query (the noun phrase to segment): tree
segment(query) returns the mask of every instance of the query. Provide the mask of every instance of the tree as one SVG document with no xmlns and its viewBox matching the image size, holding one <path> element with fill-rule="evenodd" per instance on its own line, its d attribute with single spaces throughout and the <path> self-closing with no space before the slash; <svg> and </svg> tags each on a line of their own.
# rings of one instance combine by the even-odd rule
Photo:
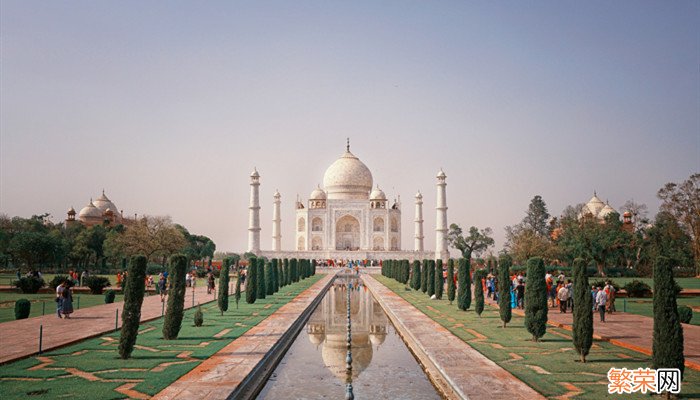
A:
<svg viewBox="0 0 700 400">
<path fill-rule="evenodd" d="M 428 271 L 428 261 L 424 259 L 421 266 L 421 285 L 420 290 L 424 293 L 428 292 L 427 291 Z"/>
<path fill-rule="evenodd" d="M 533 340 L 536 342 L 546 333 L 546 328 L 548 309 L 547 300 L 545 274 L 545 266 L 541 257 L 535 257 L 528 260 L 527 265 L 527 278 L 525 294 L 525 325 L 529 333 L 533 334 Z"/>
<path fill-rule="evenodd" d="M 259 299 L 266 299 L 266 292 L 265 269 L 265 259 L 261 257 L 257 259 L 257 275 L 256 298 Z"/>
<path fill-rule="evenodd" d="M 421 285 L 421 283 L 420 262 L 418 260 L 414 260 L 412 264 L 411 286 L 414 290 L 419 290 Z"/>
<path fill-rule="evenodd" d="M 435 291 L 436 299 L 440 300 L 442 297 L 444 289 L 444 285 L 443 270 L 442 259 L 437 259 L 435 263 L 435 274 L 434 279 Z"/>
<path fill-rule="evenodd" d="M 170 287 L 168 295 L 168 303 L 163 325 L 163 339 L 168 340 L 177 339 L 181 326 L 184 314 L 184 306 L 186 286 L 186 273 L 188 264 L 188 260 L 186 256 L 181 254 L 177 254 L 170 257 L 169 263 L 170 265 L 170 272 L 169 276 L 170 282 Z"/>
<path fill-rule="evenodd" d="M 540 237 L 549 237 L 548 223 L 550 216 L 548 212 L 546 204 L 540 195 L 535 195 L 531 201 L 522 223 L 523 228 L 530 230 Z"/>
<path fill-rule="evenodd" d="M 277 293 L 279 290 L 279 276 L 278 259 L 274 258 L 271 262 L 272 264 L 272 294 Z"/>
<path fill-rule="evenodd" d="M 246 301 L 248 304 L 252 304 L 256 302 L 257 276 L 257 259 L 253 257 L 248 259 L 248 263 L 246 281 Z"/>
<path fill-rule="evenodd" d="M 140 254 L 144 255 L 149 259 L 156 257 L 165 256 L 165 257 L 183 250 L 187 244 L 183 233 L 174 226 L 170 217 L 156 216 L 145 216 L 133 224 L 128 226 L 120 238 L 123 242 L 122 245 L 127 255 Z"/>
<path fill-rule="evenodd" d="M 498 280 L 498 301 L 500 317 L 503 323 L 503 328 L 505 328 L 507 323 L 509 323 L 512 317 L 511 298 L 511 290 L 510 269 L 512 265 L 512 258 L 506 254 L 502 254 L 499 259 Z"/>
<path fill-rule="evenodd" d="M 475 308 L 475 312 L 480 316 L 483 311 L 484 307 L 484 294 L 482 280 L 485 276 L 485 270 L 481 269 L 477 269 L 474 274 L 474 294 Z"/>
<path fill-rule="evenodd" d="M 238 275 L 236 281 L 234 296 L 236 304 L 236 308 L 238 309 L 239 303 L 241 296 L 241 286 L 240 271 L 239 269 Z"/>
<path fill-rule="evenodd" d="M 289 259 L 285 258 L 283 263 L 284 267 L 285 282 L 285 286 L 291 284 L 292 282 L 290 265 L 289 264 Z"/>
<path fill-rule="evenodd" d="M 13 257 L 24 261 L 30 270 L 35 269 L 36 265 L 46 258 L 51 258 L 52 252 L 57 243 L 48 232 L 40 232 L 24 231 L 16 234 L 9 242 L 7 250 Z"/>
<path fill-rule="evenodd" d="M 451 305 L 455 298 L 455 293 L 454 270 L 454 261 L 451 257 L 448 261 L 447 279 L 448 295 L 448 299 Z"/>
<path fill-rule="evenodd" d="M 220 271 L 219 280 L 218 296 L 217 303 L 220 310 L 222 316 L 228 310 L 229 298 L 229 290 L 230 268 L 232 259 L 229 257 L 225 257 L 223 260 L 222 267 Z"/>
<path fill-rule="evenodd" d="M 665 257 L 657 257 L 654 269 L 654 289 L 653 310 L 654 318 L 653 329 L 652 362 L 654 369 L 665 368 L 678 368 L 683 375 L 684 369 L 684 347 L 683 330 L 680 323 L 677 305 L 677 284 L 673 278 L 672 265 L 669 259 Z"/>
<path fill-rule="evenodd" d="M 290 260 L 290 264 L 291 278 L 293 283 L 295 283 L 299 281 L 298 263 L 298 259 L 292 259 Z"/>
<path fill-rule="evenodd" d="M 678 221 L 692 240 L 696 272 L 696 276 L 700 276 L 700 172 L 690 176 L 687 180 L 680 184 L 672 183 L 667 183 L 664 187 L 659 190 L 657 196 L 663 201 L 659 210 L 668 212 L 675 216 Z"/>
<path fill-rule="evenodd" d="M 549 236 L 545 236 L 538 234 L 535 230 L 520 225 L 506 227 L 506 242 L 504 247 L 518 263 L 524 263 L 531 257 L 539 256 L 549 260 L 557 258 L 557 248 L 551 240 Z"/>
<path fill-rule="evenodd" d="M 274 278 L 272 265 L 270 262 L 266 262 L 265 267 L 265 279 L 266 295 L 270 296 L 274 294 Z"/>
<path fill-rule="evenodd" d="M 647 239 L 645 252 L 645 259 L 652 262 L 661 256 L 668 258 L 673 267 L 691 266 L 693 262 L 693 258 L 692 239 L 680 225 L 674 215 L 665 211 L 661 211 L 656 216 L 654 225 L 646 231 Z"/>
<path fill-rule="evenodd" d="M 435 260 L 428 260 L 427 271 L 428 272 L 427 277 L 427 295 L 432 298 L 435 293 Z"/>
<path fill-rule="evenodd" d="M 126 280 L 128 283 L 125 288 L 123 309 L 121 317 L 122 319 L 122 324 L 119 343 L 119 354 L 122 359 L 126 359 L 130 358 L 132 352 L 137 338 L 140 320 L 142 304 L 145 290 L 145 278 L 146 274 L 147 260 L 145 256 L 134 256 L 131 259 Z"/>
<path fill-rule="evenodd" d="M 458 263 L 458 308 L 462 310 L 466 310 L 469 308 L 471 301 L 471 295 L 470 272 L 469 267 L 468 260 L 464 258 L 459 258 Z"/>
<path fill-rule="evenodd" d="M 472 253 L 477 256 L 478 256 L 494 244 L 494 240 L 491 236 L 492 232 L 491 228 L 487 228 L 480 230 L 475 226 L 470 227 L 468 236 L 464 236 L 461 227 L 453 222 L 450 226 L 447 238 L 449 245 L 460 251 L 463 257 L 468 260 L 471 259 Z"/>
<path fill-rule="evenodd" d="M 573 267 L 574 287 L 574 296 L 573 303 L 575 306 L 572 311 L 573 315 L 573 342 L 576 350 L 580 356 L 582 362 L 586 363 L 586 358 L 592 345 L 593 335 L 593 313 L 592 309 L 593 303 L 586 271 L 586 262 L 579 258 L 574 261 Z"/>
</svg>

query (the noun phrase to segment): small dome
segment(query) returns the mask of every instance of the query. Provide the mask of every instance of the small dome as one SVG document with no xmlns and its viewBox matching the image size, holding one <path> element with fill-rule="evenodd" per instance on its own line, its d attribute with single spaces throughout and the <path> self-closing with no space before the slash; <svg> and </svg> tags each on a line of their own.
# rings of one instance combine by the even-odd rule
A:
<svg viewBox="0 0 700 400">
<path fill-rule="evenodd" d="M 325 172 L 323 182 L 329 199 L 367 199 L 369 193 L 373 185 L 373 180 L 372 175 L 368 167 L 354 155 L 349 150 L 349 144 L 346 152 L 329 167 Z"/>
<path fill-rule="evenodd" d="M 310 333 L 308 334 L 309 340 L 310 342 L 315 345 L 319 345 L 324 342 L 325 338 L 325 334 L 323 333 Z"/>
<path fill-rule="evenodd" d="M 632 215 L 632 213 L 628 211 L 625 211 L 623 215 L 625 217 L 631 217 Z"/>
<path fill-rule="evenodd" d="M 436 177 L 439 178 L 446 178 L 446 174 L 445 173 L 442 169 L 443 168 L 441 168 Z"/>
<path fill-rule="evenodd" d="M 68 215 L 76 215 L 76 213 L 75 209 L 71 206 L 69 210 L 67 212 Z"/>
<path fill-rule="evenodd" d="M 326 200 L 327 196 L 325 192 L 321 189 L 319 184 L 317 188 L 312 191 L 309 197 L 309 200 Z"/>
<path fill-rule="evenodd" d="M 94 204 L 93 205 L 92 199 L 89 204 L 82 209 L 79 213 L 79 216 L 81 219 L 86 218 L 102 218 L 102 211 L 97 208 Z"/>
<path fill-rule="evenodd" d="M 258 172 L 256 167 L 255 166 L 253 171 L 252 171 L 250 176 L 253 177 L 260 177 L 260 174 Z"/>
<path fill-rule="evenodd" d="M 598 215 L 598 218 L 603 219 L 608 215 L 616 212 L 609 204 L 606 204 L 602 209 Z"/>
<path fill-rule="evenodd" d="M 370 333 L 369 335 L 370 341 L 374 346 L 378 346 L 384 343 L 384 342 L 386 338 L 386 333 Z"/>
<path fill-rule="evenodd" d="M 276 190 L 273 196 L 276 200 L 277 199 L 281 198 L 281 195 L 278 190 Z"/>
<path fill-rule="evenodd" d="M 385 200 L 387 199 L 385 193 L 380 189 L 378 185 L 377 185 L 375 189 L 371 192 L 370 196 L 370 200 Z"/>
<path fill-rule="evenodd" d="M 422 199 L 423 197 L 420 191 L 418 191 L 415 196 L 416 199 Z"/>
</svg>

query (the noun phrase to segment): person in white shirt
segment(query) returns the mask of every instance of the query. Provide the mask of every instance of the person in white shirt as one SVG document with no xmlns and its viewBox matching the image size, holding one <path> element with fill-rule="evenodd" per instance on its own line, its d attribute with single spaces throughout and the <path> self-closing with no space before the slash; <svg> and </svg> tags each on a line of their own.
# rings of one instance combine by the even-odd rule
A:
<svg viewBox="0 0 700 400">
<path fill-rule="evenodd" d="M 598 287 L 598 291 L 596 297 L 596 304 L 600 314 L 600 321 L 604 323 L 605 321 L 605 312 L 607 300 L 607 295 L 604 290 L 603 291 L 601 287 Z"/>
<path fill-rule="evenodd" d="M 566 313 L 567 309 L 567 304 L 569 297 L 569 291 L 567 287 L 561 284 L 557 294 L 557 296 L 559 303 L 560 309 L 560 313 Z"/>
</svg>

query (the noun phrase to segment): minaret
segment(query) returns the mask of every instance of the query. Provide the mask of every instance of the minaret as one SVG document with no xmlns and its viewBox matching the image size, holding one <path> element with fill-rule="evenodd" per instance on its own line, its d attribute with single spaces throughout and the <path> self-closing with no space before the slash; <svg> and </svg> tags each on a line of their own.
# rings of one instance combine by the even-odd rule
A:
<svg viewBox="0 0 700 400">
<path fill-rule="evenodd" d="M 422 204 L 423 206 L 422 195 L 419 191 L 415 196 L 415 220 L 414 218 L 415 226 L 415 252 L 423 252 L 424 250 L 423 219 Z"/>
<path fill-rule="evenodd" d="M 446 260 L 449 256 L 447 245 L 447 216 L 446 193 L 446 175 L 441 168 L 437 176 L 437 203 L 436 208 L 437 212 L 436 219 L 436 245 L 435 258 Z"/>
<path fill-rule="evenodd" d="M 280 229 L 281 225 L 280 210 L 281 196 L 277 189 L 274 195 L 273 210 L 273 215 L 272 238 L 272 251 L 281 251 L 281 231 Z"/>
<path fill-rule="evenodd" d="M 259 194 L 259 188 L 260 184 L 259 181 L 260 175 L 255 167 L 250 176 L 251 180 L 250 185 L 249 222 L 249 233 L 248 252 L 256 253 L 260 251 L 260 217 Z"/>
</svg>

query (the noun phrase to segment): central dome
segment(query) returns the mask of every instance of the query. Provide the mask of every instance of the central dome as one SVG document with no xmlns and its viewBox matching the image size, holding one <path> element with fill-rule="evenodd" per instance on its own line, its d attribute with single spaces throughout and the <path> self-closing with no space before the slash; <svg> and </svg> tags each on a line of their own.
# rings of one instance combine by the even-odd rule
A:
<svg viewBox="0 0 700 400">
<path fill-rule="evenodd" d="M 373 180 L 372 175 L 368 167 L 349 151 L 349 145 L 346 152 L 327 169 L 325 173 L 323 183 L 329 199 L 368 199 L 369 193 L 373 185 Z"/>
</svg>

